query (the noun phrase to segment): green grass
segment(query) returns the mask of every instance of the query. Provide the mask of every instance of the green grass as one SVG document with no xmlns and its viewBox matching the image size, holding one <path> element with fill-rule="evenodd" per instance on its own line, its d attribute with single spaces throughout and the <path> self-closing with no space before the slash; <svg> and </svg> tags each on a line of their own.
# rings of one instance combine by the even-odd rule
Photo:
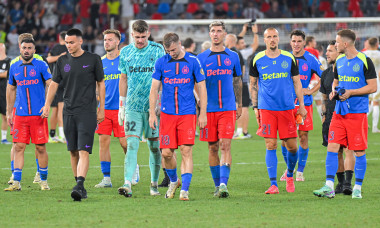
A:
<svg viewBox="0 0 380 228">
<path fill-rule="evenodd" d="M 96 189 L 92 187 L 101 180 L 102 176 L 99 165 L 98 146 L 98 135 L 94 147 L 94 153 L 90 158 L 90 168 L 85 183 L 88 193 L 88 199 L 81 202 L 73 202 L 70 196 L 71 189 L 75 184 L 70 165 L 69 155 L 64 144 L 47 144 L 49 156 L 49 183 L 51 191 L 41 192 L 37 184 L 32 184 L 36 168 L 33 145 L 28 146 L 25 153 L 25 165 L 23 171 L 21 192 L 8 192 L 0 191 L 0 227 L 14 226 L 18 227 L 127 227 L 131 226 L 156 227 L 313 227 L 327 226 L 346 227 L 377 227 L 380 221 L 379 211 L 380 189 L 379 169 L 380 165 L 379 144 L 379 135 L 369 133 L 369 147 L 367 151 L 368 166 L 363 188 L 363 200 L 352 200 L 350 196 L 337 195 L 335 199 L 320 198 L 313 196 L 312 191 L 319 188 L 324 184 L 326 147 L 321 146 L 321 130 L 319 117 L 315 116 L 315 130 L 310 133 L 310 151 L 305 174 L 306 181 L 302 183 L 296 182 L 296 192 L 292 194 L 286 192 L 284 182 L 279 182 L 280 195 L 265 195 L 264 191 L 270 186 L 265 163 L 265 151 L 264 140 L 255 135 L 251 140 L 234 140 L 232 146 L 232 155 L 233 161 L 229 183 L 230 199 L 219 199 L 212 196 L 214 188 L 208 164 L 208 155 L 207 144 L 197 140 L 193 150 L 194 170 L 190 191 L 190 202 L 178 201 L 179 190 L 174 199 L 164 199 L 165 189 L 160 189 L 162 196 L 156 197 L 149 196 L 150 174 L 148 164 L 148 150 L 145 143 L 141 143 L 138 157 L 141 179 L 139 184 L 133 188 L 133 198 L 126 198 L 117 194 L 117 188 L 123 184 L 123 173 L 124 157 L 117 140 L 113 139 L 111 144 L 112 162 L 112 175 L 113 189 Z M 0 181 L 2 189 L 6 187 L 10 176 L 9 157 L 10 146 L 0 145 Z M 285 168 L 279 147 L 278 152 L 278 180 Z M 255 133 L 257 127 L 251 114 L 251 134 Z"/>
</svg>

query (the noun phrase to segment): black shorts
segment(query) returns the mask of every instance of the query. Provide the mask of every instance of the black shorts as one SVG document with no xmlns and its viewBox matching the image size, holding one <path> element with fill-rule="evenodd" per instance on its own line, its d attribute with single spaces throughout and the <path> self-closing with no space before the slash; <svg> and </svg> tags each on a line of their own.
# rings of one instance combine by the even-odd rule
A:
<svg viewBox="0 0 380 228">
<path fill-rule="evenodd" d="M 63 121 L 64 131 L 67 143 L 67 148 L 69 151 L 82 150 L 89 152 L 91 155 L 93 146 L 95 132 L 97 125 L 97 113 L 80 113 L 82 114 L 68 115 L 63 114 Z"/>
<path fill-rule="evenodd" d="M 328 143 L 329 131 L 330 124 L 332 119 L 332 114 L 330 115 L 326 115 L 326 117 L 325 121 L 322 126 L 322 135 L 323 141 L 322 145 L 326 147 L 327 147 Z"/>
<path fill-rule="evenodd" d="M 1 81 L 0 84 L 0 114 L 6 115 L 6 83 L 5 85 L 3 81 Z"/>
<path fill-rule="evenodd" d="M 242 107 L 250 107 L 251 105 L 251 100 L 250 96 L 248 83 L 243 83 L 242 92 Z"/>
<path fill-rule="evenodd" d="M 56 94 L 53 101 L 52 102 L 51 107 L 57 107 L 59 102 L 63 102 L 63 89 L 64 91 L 63 87 L 61 87 L 59 86 L 57 90 Z"/>
</svg>

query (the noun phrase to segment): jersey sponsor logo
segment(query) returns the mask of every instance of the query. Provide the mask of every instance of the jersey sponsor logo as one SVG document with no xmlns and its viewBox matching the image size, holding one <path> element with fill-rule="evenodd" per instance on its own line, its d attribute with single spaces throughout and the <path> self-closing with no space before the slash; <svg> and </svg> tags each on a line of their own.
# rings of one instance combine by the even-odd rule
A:
<svg viewBox="0 0 380 228">
<path fill-rule="evenodd" d="M 186 84 L 190 82 L 192 80 L 189 78 L 172 78 L 174 79 L 165 78 L 164 81 L 164 83 L 169 84 Z"/>
<path fill-rule="evenodd" d="M 68 64 L 67 63 L 64 67 L 64 71 L 67 72 L 69 72 L 71 68 L 72 67 Z"/>
<path fill-rule="evenodd" d="M 353 71 L 356 72 L 358 72 L 360 70 L 360 66 L 357 64 L 356 63 L 353 67 Z"/>
<path fill-rule="evenodd" d="M 33 85 L 35 85 L 39 83 L 39 80 L 37 79 L 33 79 L 35 80 L 16 80 L 17 86 Z"/>
<path fill-rule="evenodd" d="M 281 67 L 285 69 L 288 68 L 288 63 L 285 61 L 284 60 L 281 64 Z"/>
<path fill-rule="evenodd" d="M 171 71 L 172 70 L 164 70 L 164 73 L 167 73 Z"/>
<path fill-rule="evenodd" d="M 308 66 L 305 62 L 302 66 L 302 70 L 305 71 L 309 70 L 308 69 Z"/>
<path fill-rule="evenodd" d="M 207 76 L 225 75 L 230 75 L 232 74 L 232 70 L 228 69 L 219 69 L 215 70 L 207 70 Z"/>
<path fill-rule="evenodd" d="M 227 57 L 224 61 L 224 63 L 226 66 L 230 66 L 231 64 L 231 60 L 228 58 Z"/>
<path fill-rule="evenodd" d="M 263 80 L 274 79 L 280 78 L 284 78 L 288 77 L 288 73 L 286 72 L 284 73 L 279 73 L 265 74 L 261 75 L 263 76 Z"/>
<path fill-rule="evenodd" d="M 339 81 L 350 82 L 359 82 L 360 78 L 358 77 L 350 76 L 342 75 L 338 75 L 339 77 Z"/>
<path fill-rule="evenodd" d="M 104 76 L 104 80 L 108 80 L 119 79 L 121 75 L 120 73 L 118 74 L 112 74 L 106 75 Z"/>
<path fill-rule="evenodd" d="M 307 80 L 308 76 L 306 75 L 300 75 L 300 79 L 303 80 Z"/>
<path fill-rule="evenodd" d="M 184 74 L 188 74 L 189 72 L 189 68 L 186 66 L 185 65 L 182 69 L 182 73 Z"/>
<path fill-rule="evenodd" d="M 30 76 L 32 77 L 36 76 L 36 71 L 33 69 L 31 69 L 29 73 Z"/>
<path fill-rule="evenodd" d="M 144 72 L 152 72 L 154 71 L 154 67 L 136 67 L 130 66 L 129 69 L 130 73 L 131 73 L 135 72 L 133 73 L 141 72 L 139 73 Z"/>
<path fill-rule="evenodd" d="M 206 67 L 208 67 L 214 63 L 212 62 L 213 63 L 206 64 Z"/>
<path fill-rule="evenodd" d="M 264 69 L 268 67 L 269 66 L 263 66 L 265 67 L 261 67 L 261 69 Z"/>
</svg>

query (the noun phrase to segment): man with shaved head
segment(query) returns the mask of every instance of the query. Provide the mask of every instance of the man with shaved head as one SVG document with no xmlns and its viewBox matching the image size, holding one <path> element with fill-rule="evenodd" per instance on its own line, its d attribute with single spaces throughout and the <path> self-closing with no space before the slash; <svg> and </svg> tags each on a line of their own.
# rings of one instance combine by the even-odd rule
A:
<svg viewBox="0 0 380 228">
<path fill-rule="evenodd" d="M 289 91 L 295 91 L 299 104 L 298 114 L 305 120 L 307 112 L 305 108 L 302 90 L 298 67 L 294 56 L 289 52 L 278 49 L 279 39 L 278 31 L 274 28 L 267 28 L 264 33 L 264 41 L 266 45 L 266 50 L 258 53 L 250 62 L 251 92 L 253 107 L 259 127 L 257 134 L 265 138 L 266 150 L 266 163 L 271 185 L 265 194 L 279 194 L 277 183 L 277 157 L 276 153 L 277 145 L 277 130 L 281 140 L 284 140 L 288 153 L 287 158 L 288 174 L 286 178 L 286 188 L 287 192 L 294 192 L 295 190 L 293 175 L 293 171 L 297 161 L 297 129 L 295 119 L 295 109 L 293 94 Z"/>
</svg>

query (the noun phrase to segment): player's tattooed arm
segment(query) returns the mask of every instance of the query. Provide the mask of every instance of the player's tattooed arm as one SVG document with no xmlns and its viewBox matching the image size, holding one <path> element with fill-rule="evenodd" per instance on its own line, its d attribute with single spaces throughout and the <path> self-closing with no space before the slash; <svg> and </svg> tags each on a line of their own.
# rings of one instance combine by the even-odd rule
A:
<svg viewBox="0 0 380 228">
<path fill-rule="evenodd" d="M 240 77 L 234 77 L 233 80 L 234 89 L 236 100 L 236 102 L 239 108 L 243 107 L 242 106 L 242 78 Z"/>
<path fill-rule="evenodd" d="M 258 107 L 258 88 L 257 79 L 259 78 L 250 76 L 250 91 L 252 103 L 253 107 Z"/>
<path fill-rule="evenodd" d="M 149 98 L 149 124 L 152 129 L 155 130 L 158 125 L 158 123 L 156 113 L 156 107 L 158 96 L 159 90 L 161 86 L 161 81 L 158 80 L 153 78 L 152 81 Z"/>
</svg>

